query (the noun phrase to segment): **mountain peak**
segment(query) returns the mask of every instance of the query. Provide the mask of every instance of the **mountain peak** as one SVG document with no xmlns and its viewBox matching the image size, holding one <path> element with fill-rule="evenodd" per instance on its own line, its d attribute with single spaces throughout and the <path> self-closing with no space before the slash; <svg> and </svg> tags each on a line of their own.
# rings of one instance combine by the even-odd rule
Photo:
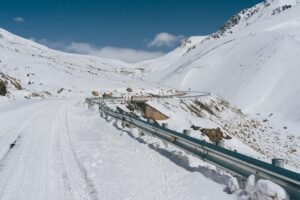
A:
<svg viewBox="0 0 300 200">
<path fill-rule="evenodd" d="M 216 33 L 212 34 L 211 38 L 219 38 L 226 35 L 231 34 L 239 30 L 246 28 L 250 25 L 260 22 L 285 11 L 288 10 L 299 3 L 300 1 L 296 0 L 267 0 L 254 6 L 250 8 L 242 10 L 241 12 L 231 17 Z"/>
</svg>

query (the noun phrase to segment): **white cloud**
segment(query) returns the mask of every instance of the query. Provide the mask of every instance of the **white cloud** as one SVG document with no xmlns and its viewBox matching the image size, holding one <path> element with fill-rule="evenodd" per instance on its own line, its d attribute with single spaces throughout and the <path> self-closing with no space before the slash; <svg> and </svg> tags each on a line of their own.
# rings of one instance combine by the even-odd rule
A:
<svg viewBox="0 0 300 200">
<path fill-rule="evenodd" d="M 110 46 L 99 48 L 94 47 L 87 43 L 81 43 L 73 42 L 67 46 L 66 49 L 68 52 L 72 52 L 76 53 L 83 54 L 93 55 L 101 57 L 110 58 L 121 60 L 127 62 L 131 62 L 131 63 L 140 61 L 144 60 L 153 59 L 161 56 L 165 53 L 159 52 L 154 52 L 124 48 L 110 47 Z"/>
<path fill-rule="evenodd" d="M 25 19 L 22 17 L 17 17 L 13 18 L 13 21 L 17 23 L 21 23 L 25 22 Z"/>
<path fill-rule="evenodd" d="M 100 57 L 116 59 L 127 62 L 132 63 L 156 58 L 161 56 L 165 54 L 164 53 L 159 51 L 154 51 L 156 52 L 150 51 L 138 50 L 127 48 L 121 48 L 108 46 L 104 47 L 96 47 L 90 44 L 81 42 L 73 42 L 69 43 L 63 42 L 51 42 L 45 39 L 38 40 L 31 38 L 31 40 L 45 45 L 49 47 L 50 48 L 56 49 L 68 52 L 82 54 L 91 55 Z"/>
<path fill-rule="evenodd" d="M 180 35 L 177 36 L 164 32 L 160 33 L 158 33 L 154 38 L 153 40 L 148 43 L 148 47 L 161 47 L 165 46 L 171 48 L 179 44 L 184 38 L 184 36 Z"/>
</svg>

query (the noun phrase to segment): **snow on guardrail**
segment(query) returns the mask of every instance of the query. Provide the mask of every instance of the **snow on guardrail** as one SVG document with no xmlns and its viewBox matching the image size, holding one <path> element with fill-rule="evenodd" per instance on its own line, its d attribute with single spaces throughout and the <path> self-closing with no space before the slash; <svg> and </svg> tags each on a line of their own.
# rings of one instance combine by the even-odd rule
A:
<svg viewBox="0 0 300 200">
<path fill-rule="evenodd" d="M 300 199 L 300 174 L 262 161 L 224 148 L 194 138 L 177 132 L 153 123 L 146 121 L 134 116 L 132 116 L 126 113 L 121 113 L 106 106 L 103 98 L 87 98 L 86 101 L 89 104 L 97 104 L 99 107 L 99 111 L 114 118 L 130 124 L 135 127 L 145 132 L 177 147 L 195 156 L 215 165 L 225 169 L 245 181 L 250 176 L 254 174 L 257 180 L 262 179 L 270 180 L 284 188 L 288 192 L 292 199 Z"/>
</svg>

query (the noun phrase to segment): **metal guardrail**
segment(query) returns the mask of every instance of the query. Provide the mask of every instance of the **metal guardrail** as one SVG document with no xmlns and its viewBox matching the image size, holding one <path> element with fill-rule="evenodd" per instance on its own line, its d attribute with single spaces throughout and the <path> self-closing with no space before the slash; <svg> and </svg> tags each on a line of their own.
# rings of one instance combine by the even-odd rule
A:
<svg viewBox="0 0 300 200">
<path fill-rule="evenodd" d="M 183 134 L 155 124 L 143 120 L 137 117 L 125 113 L 121 113 L 108 107 L 104 102 L 105 99 L 99 98 L 87 98 L 86 101 L 89 104 L 95 104 L 99 105 L 99 110 L 104 113 L 110 116 L 128 123 L 137 128 L 177 147 L 203 160 L 225 169 L 236 176 L 240 177 L 241 179 L 246 180 L 250 175 L 254 174 L 257 179 L 267 179 L 283 187 L 289 194 L 292 200 L 300 200 L 300 174 L 265 162 L 218 146 Z"/>
<path fill-rule="evenodd" d="M 201 97 L 213 95 L 209 92 L 195 91 L 179 91 L 185 93 L 185 95 L 175 95 L 177 94 L 169 95 L 153 95 L 143 96 L 139 96 L 139 94 L 133 94 L 131 97 L 131 98 L 121 96 L 105 97 L 95 97 L 87 98 L 91 100 L 96 100 L 103 99 L 117 101 L 131 101 L 133 97 L 134 98 L 143 98 L 151 100 L 152 99 L 169 99 L 173 98 L 184 99 Z"/>
</svg>

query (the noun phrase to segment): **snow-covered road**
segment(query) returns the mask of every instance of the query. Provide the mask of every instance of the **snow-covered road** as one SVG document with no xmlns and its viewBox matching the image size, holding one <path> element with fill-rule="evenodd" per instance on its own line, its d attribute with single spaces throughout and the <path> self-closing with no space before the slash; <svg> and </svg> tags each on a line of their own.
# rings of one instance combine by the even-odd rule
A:
<svg viewBox="0 0 300 200">
<path fill-rule="evenodd" d="M 90 110 L 77 100 L 46 100 L 42 101 L 31 101 L 14 103 L 0 106 L 0 200 L 8 200 L 76 199 L 165 199 L 231 199 L 235 198 L 223 191 L 228 177 L 219 175 L 213 170 L 190 162 L 190 158 L 171 148 L 164 148 L 160 142 L 148 137 L 137 139 L 135 135 L 118 129 L 100 117 L 96 111 Z"/>
</svg>

